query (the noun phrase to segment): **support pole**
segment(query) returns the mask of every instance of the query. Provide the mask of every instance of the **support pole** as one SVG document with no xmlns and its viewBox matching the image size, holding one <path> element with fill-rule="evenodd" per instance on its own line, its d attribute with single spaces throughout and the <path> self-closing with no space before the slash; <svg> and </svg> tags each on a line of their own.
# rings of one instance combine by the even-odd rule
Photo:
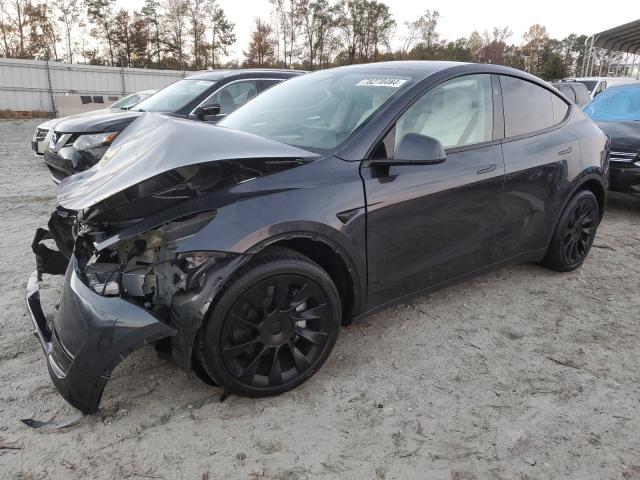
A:
<svg viewBox="0 0 640 480">
<path fill-rule="evenodd" d="M 58 116 L 57 115 L 57 110 L 54 98 L 52 83 L 51 73 L 49 64 L 48 55 L 45 61 L 45 70 L 47 79 L 48 91 L 50 100 L 51 108 L 54 117 Z"/>
</svg>

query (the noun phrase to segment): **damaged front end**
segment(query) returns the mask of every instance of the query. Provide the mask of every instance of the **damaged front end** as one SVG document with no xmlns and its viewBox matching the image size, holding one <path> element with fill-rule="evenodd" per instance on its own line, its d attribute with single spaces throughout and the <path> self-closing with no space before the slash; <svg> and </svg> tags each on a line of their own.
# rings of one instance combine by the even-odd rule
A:
<svg viewBox="0 0 640 480">
<path fill-rule="evenodd" d="M 32 246 L 37 260 L 37 269 L 30 277 L 27 288 L 27 303 L 37 336 L 43 347 L 53 383 L 67 401 L 85 413 L 97 412 L 104 387 L 116 365 L 132 351 L 147 344 L 153 344 L 187 372 L 192 371 L 192 345 L 212 302 L 226 281 L 248 258 L 242 253 L 211 250 L 189 251 L 187 241 L 197 236 L 205 226 L 215 221 L 217 209 L 241 198 L 232 192 L 234 186 L 255 178 L 300 164 L 299 155 L 283 155 L 291 160 L 282 161 L 282 156 L 275 151 L 276 162 L 265 156 L 229 161 L 224 157 L 237 159 L 239 155 L 217 150 L 213 156 L 196 151 L 182 153 L 178 160 L 167 160 L 175 152 L 166 136 L 167 130 L 182 130 L 187 135 L 202 128 L 196 124 L 186 125 L 159 116 L 143 117 L 114 146 L 124 159 L 107 153 L 103 164 L 63 182 L 59 199 L 61 206 L 52 215 L 48 230 L 38 229 Z M 43 274 L 64 274 L 65 278 L 61 297 L 52 319 L 47 319 L 40 304 L 39 283 Z M 144 167 L 142 157 L 150 152 L 157 154 Z M 56 242 L 57 251 L 44 244 L 50 237 Z M 265 151 L 254 144 L 255 152 Z M 215 127 L 206 126 L 208 134 Z"/>
<path fill-rule="evenodd" d="M 204 212 L 185 219 L 176 219 L 133 238 L 121 241 L 111 247 L 97 250 L 94 242 L 97 232 L 85 231 L 75 237 L 75 247 L 66 267 L 63 291 L 51 323 L 47 321 L 40 304 L 39 281 L 41 274 L 57 274 L 63 254 L 45 246 L 41 241 L 33 244 L 38 251 L 38 268 L 30 277 L 27 289 L 27 303 L 34 323 L 35 333 L 43 346 L 52 380 L 64 398 L 75 407 L 86 413 L 97 411 L 104 387 L 113 368 L 132 351 L 140 347 L 169 338 L 164 350 L 185 371 L 191 371 L 191 346 L 211 302 L 225 279 L 243 260 L 243 256 L 221 252 L 181 252 L 180 240 L 195 233 L 214 216 L 214 212 Z"/>
</svg>

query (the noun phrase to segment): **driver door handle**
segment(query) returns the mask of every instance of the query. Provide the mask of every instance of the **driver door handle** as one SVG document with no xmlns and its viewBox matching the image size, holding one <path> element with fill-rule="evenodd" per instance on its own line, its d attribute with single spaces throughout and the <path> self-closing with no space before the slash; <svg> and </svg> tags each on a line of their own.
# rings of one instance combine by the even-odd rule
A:
<svg viewBox="0 0 640 480">
<path fill-rule="evenodd" d="M 482 174 L 494 171 L 496 170 L 496 164 L 491 164 L 477 170 L 477 174 Z"/>
<path fill-rule="evenodd" d="M 558 152 L 558 155 L 563 156 L 561 155 L 566 155 L 572 152 L 572 148 L 570 145 L 569 147 L 565 149 Z"/>
</svg>

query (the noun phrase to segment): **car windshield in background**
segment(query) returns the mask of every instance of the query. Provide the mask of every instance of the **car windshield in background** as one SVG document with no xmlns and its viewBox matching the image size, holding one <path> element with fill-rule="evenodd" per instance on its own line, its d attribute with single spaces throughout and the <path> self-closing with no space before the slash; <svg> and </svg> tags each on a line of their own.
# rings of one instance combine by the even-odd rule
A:
<svg viewBox="0 0 640 480">
<path fill-rule="evenodd" d="M 314 73 L 292 79 L 275 86 L 238 109 L 221 121 L 218 125 L 251 133 L 295 146 L 323 149 L 330 149 L 336 146 L 349 136 L 357 127 L 361 125 L 390 97 L 407 88 L 412 79 L 406 76 L 390 74 L 382 74 L 378 71 L 350 73 L 344 73 L 339 71 Z"/>
<path fill-rule="evenodd" d="M 187 105 L 206 90 L 213 86 L 216 82 L 210 80 L 182 79 L 168 86 L 141 102 L 132 109 L 138 111 L 161 112 L 174 112 L 181 109 Z"/>
<path fill-rule="evenodd" d="M 589 92 L 592 92 L 596 85 L 597 85 L 597 81 L 579 80 L 577 81 L 582 84 L 585 85 Z"/>
<path fill-rule="evenodd" d="M 606 89 L 587 105 L 583 109 L 586 114 L 595 121 L 640 121 L 640 85 L 633 85 Z"/>
<path fill-rule="evenodd" d="M 110 108 L 127 109 L 140 102 L 142 96 L 138 94 L 132 94 L 121 99 L 116 102 L 110 106 Z"/>
</svg>

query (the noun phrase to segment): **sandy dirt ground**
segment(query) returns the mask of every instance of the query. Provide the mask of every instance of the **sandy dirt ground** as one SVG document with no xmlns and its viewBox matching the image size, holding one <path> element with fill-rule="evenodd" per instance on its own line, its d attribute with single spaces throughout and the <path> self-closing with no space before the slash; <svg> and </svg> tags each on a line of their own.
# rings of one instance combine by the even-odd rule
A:
<svg viewBox="0 0 640 480">
<path fill-rule="evenodd" d="M 101 411 L 64 430 L 33 430 L 19 422 L 19 418 L 58 419 L 75 412 L 57 394 L 48 377 L 41 348 L 34 337 L 24 302 L 25 282 L 34 265 L 30 244 L 35 227 L 45 224 L 57 194 L 42 163 L 31 155 L 28 144 L 36 121 L 0 122 L 0 276 L 0 446 L 14 446 L 18 449 L 0 449 L 0 479 L 291 479 L 631 479 L 640 477 L 640 200 L 623 196 L 612 197 L 590 256 L 580 271 L 561 275 L 531 264 L 506 268 L 383 311 L 342 331 L 335 350 L 323 370 L 301 387 L 280 397 L 258 400 L 232 397 L 220 403 L 220 390 L 206 385 L 157 357 L 151 347 L 134 353 L 114 373 L 103 398 Z M 44 297 L 55 303 L 56 287 L 52 284 Z"/>
</svg>

